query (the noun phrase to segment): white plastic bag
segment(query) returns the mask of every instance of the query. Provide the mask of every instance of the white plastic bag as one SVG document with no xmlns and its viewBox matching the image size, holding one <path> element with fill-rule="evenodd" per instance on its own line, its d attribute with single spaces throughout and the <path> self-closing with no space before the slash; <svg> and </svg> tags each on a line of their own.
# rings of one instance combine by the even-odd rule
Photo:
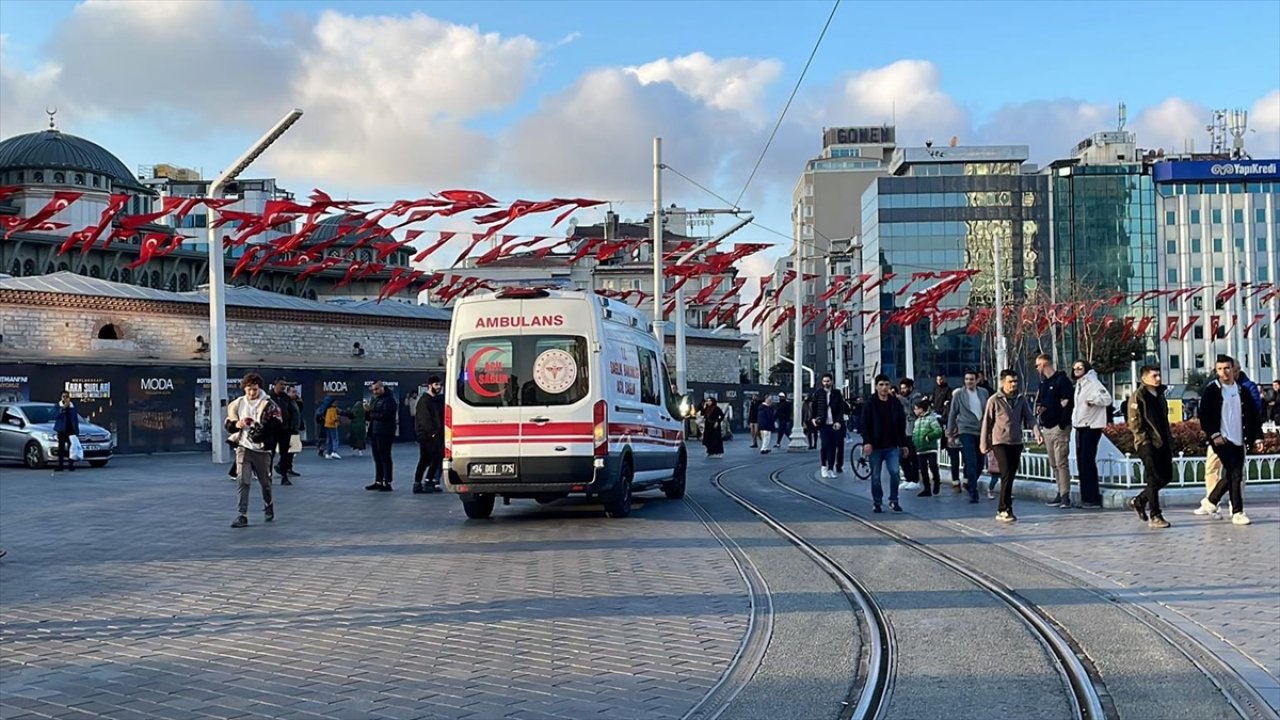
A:
<svg viewBox="0 0 1280 720">
<path fill-rule="evenodd" d="M 72 435 L 70 438 L 70 450 L 69 452 L 71 461 L 84 461 L 84 451 L 83 446 L 78 436 Z"/>
</svg>

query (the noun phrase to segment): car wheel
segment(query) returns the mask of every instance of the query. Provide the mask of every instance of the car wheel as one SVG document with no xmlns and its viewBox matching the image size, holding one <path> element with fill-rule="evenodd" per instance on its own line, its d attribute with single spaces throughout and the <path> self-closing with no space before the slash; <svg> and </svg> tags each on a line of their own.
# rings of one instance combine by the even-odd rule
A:
<svg viewBox="0 0 1280 720">
<path fill-rule="evenodd" d="M 492 494 L 474 494 L 470 495 L 461 495 L 462 502 L 466 516 L 471 519 L 488 519 L 491 515 L 494 508 L 496 496 Z"/>
<path fill-rule="evenodd" d="M 632 488 L 633 472 L 629 459 L 623 463 L 618 482 L 614 488 L 602 496 L 606 515 L 611 518 L 624 518 L 630 515 L 632 508 Z"/>
<path fill-rule="evenodd" d="M 33 469 L 40 469 L 46 467 L 46 461 L 43 449 L 38 442 L 32 441 L 26 444 L 23 456 L 26 467 Z"/>
<path fill-rule="evenodd" d="M 88 462 L 91 467 L 96 468 L 100 468 L 104 467 L 108 464 L 109 460 L 90 460 Z"/>
<path fill-rule="evenodd" d="M 674 471 L 672 480 L 661 485 L 661 488 L 667 498 L 671 500 L 679 500 L 684 497 L 686 488 L 687 462 L 686 452 L 682 449 L 679 454 L 677 464 Z"/>
</svg>

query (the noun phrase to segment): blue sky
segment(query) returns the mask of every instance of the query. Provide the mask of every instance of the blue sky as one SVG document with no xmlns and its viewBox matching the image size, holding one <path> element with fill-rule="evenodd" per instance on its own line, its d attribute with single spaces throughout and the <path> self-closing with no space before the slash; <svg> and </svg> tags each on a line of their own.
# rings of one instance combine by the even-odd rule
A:
<svg viewBox="0 0 1280 720">
<path fill-rule="evenodd" d="M 563 193 L 620 200 L 624 214 L 641 214 L 649 180 L 645 160 L 652 135 L 667 136 L 671 163 L 729 197 L 736 197 L 830 10 L 829 2 L 218 2 L 90 4 L 7 0 L 1 3 L 0 136 L 40 129 L 45 104 L 59 105 L 61 126 L 110 148 L 129 165 L 169 161 L 214 173 L 288 107 L 302 103 L 309 115 L 258 166 L 302 193 L 314 186 L 382 199 L 469 185 L 527 198 Z M 1125 101 L 1141 145 L 1173 147 L 1190 135 L 1203 147 L 1209 108 L 1242 107 L 1254 112 L 1252 143 L 1270 155 L 1280 144 L 1280 2 L 849 2 L 841 6 L 747 204 L 772 226 L 786 231 L 790 190 L 806 158 L 818 152 L 821 125 L 885 123 L 896 108 L 900 142 L 957 134 L 966 142 L 1028 142 L 1040 162 L 1058 157 L 1086 133 L 1112 128 L 1116 102 Z M 693 207 L 715 201 L 674 179 L 667 182 L 670 199 Z M 731 97 L 716 94 L 730 80 L 745 90 Z M 683 65 L 674 61 L 697 54 L 705 60 Z"/>
</svg>

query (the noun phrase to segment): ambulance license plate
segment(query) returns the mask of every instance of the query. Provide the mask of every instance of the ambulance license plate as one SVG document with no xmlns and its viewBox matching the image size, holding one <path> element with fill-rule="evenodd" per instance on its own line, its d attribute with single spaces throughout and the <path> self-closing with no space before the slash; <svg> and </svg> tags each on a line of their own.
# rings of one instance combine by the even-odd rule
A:
<svg viewBox="0 0 1280 720">
<path fill-rule="evenodd" d="M 515 462 L 498 462 L 496 463 L 471 463 L 469 466 L 469 476 L 477 478 L 514 478 L 517 474 L 517 467 Z"/>
</svg>

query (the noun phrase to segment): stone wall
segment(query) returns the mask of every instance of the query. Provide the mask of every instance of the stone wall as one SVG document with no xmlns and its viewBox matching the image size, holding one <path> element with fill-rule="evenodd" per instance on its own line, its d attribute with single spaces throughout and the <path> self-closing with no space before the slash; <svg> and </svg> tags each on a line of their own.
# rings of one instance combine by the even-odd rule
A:
<svg viewBox="0 0 1280 720">
<path fill-rule="evenodd" d="M 207 356 L 195 353 L 197 336 L 209 337 L 208 309 L 204 305 L 36 293 L 0 291 L 0 358 L 7 362 L 62 361 L 121 364 L 136 360 L 207 361 Z M 303 367 L 348 367 L 354 364 L 407 370 L 442 367 L 448 336 L 447 324 L 437 321 L 326 313 L 263 310 L 228 306 L 228 360 L 234 366 L 268 361 Z M 741 340 L 688 338 L 688 382 L 737 384 L 739 379 Z M 97 338 L 106 324 L 114 325 L 120 341 L 107 343 Z M 665 355 L 672 374 L 675 369 L 674 340 L 668 339 Z M 352 342 L 360 342 L 367 354 L 360 361 L 350 357 Z"/>
</svg>

